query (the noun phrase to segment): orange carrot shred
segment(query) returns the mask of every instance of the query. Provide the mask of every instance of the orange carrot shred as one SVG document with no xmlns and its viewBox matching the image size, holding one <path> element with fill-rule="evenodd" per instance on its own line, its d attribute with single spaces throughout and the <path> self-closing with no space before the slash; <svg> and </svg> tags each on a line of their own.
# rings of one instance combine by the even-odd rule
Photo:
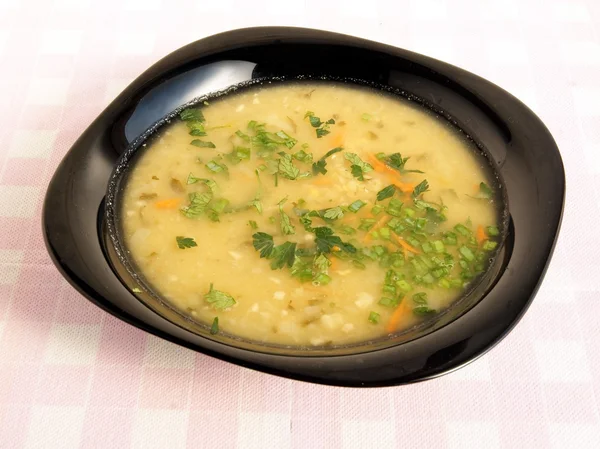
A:
<svg viewBox="0 0 600 449">
<path fill-rule="evenodd" d="M 476 235 L 476 239 L 479 244 L 482 244 L 486 239 L 486 235 L 483 226 L 479 225 L 477 229 Z"/>
<path fill-rule="evenodd" d="M 394 311 L 387 324 L 386 325 L 386 331 L 389 333 L 393 332 L 397 329 L 400 322 L 403 317 L 408 311 L 407 302 L 408 302 L 406 298 L 404 298 L 398 307 Z"/>
<path fill-rule="evenodd" d="M 176 208 L 179 204 L 181 200 L 178 198 L 172 198 L 164 200 L 158 201 L 155 203 L 155 207 L 161 209 L 171 209 Z"/>
<path fill-rule="evenodd" d="M 409 244 L 401 238 L 394 235 L 393 236 L 395 241 L 406 251 L 411 252 L 415 254 L 420 254 L 420 251 Z"/>
<path fill-rule="evenodd" d="M 375 231 L 384 226 L 388 219 L 388 217 L 384 214 L 375 224 L 367 233 L 364 238 L 363 241 L 368 241 L 372 239 L 371 233 Z"/>
<path fill-rule="evenodd" d="M 334 148 L 343 146 L 345 138 L 343 133 L 339 133 L 335 135 L 334 135 L 331 141 L 331 146 L 334 147 Z"/>
</svg>

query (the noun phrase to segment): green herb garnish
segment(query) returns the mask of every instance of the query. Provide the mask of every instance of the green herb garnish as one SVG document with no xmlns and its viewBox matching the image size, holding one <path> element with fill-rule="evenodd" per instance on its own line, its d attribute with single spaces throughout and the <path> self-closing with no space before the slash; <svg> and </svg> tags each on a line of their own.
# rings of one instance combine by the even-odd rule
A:
<svg viewBox="0 0 600 449">
<path fill-rule="evenodd" d="M 194 192 L 189 194 L 190 204 L 187 206 L 181 209 L 182 214 L 189 218 L 197 218 L 201 216 L 205 211 L 208 204 L 209 204 L 213 197 L 212 193 L 206 192 L 202 193 Z"/>
<path fill-rule="evenodd" d="M 235 305 L 236 303 L 235 299 L 230 295 L 224 292 L 213 289 L 213 285 L 211 282 L 210 288 L 208 293 L 204 295 L 204 299 L 217 310 L 221 310 L 226 309 Z"/>
<path fill-rule="evenodd" d="M 371 323 L 375 324 L 379 323 L 380 319 L 380 314 L 376 312 L 372 311 L 371 311 L 369 315 L 368 319 Z"/>
<path fill-rule="evenodd" d="M 361 181 L 364 181 L 364 174 L 365 174 L 373 170 L 373 168 L 370 164 L 363 161 L 357 154 L 353 153 L 345 153 L 344 156 L 346 160 L 350 161 L 351 165 L 351 172 L 353 176 Z"/>
<path fill-rule="evenodd" d="M 176 240 L 177 244 L 180 249 L 185 249 L 195 247 L 197 247 L 197 243 L 195 242 L 193 238 L 181 236 L 176 236 Z"/>
<path fill-rule="evenodd" d="M 393 196 L 396 191 L 396 186 L 392 184 L 391 184 L 378 192 L 376 197 L 378 201 L 382 201 Z"/>
<path fill-rule="evenodd" d="M 215 144 L 213 142 L 207 141 L 203 141 L 199 139 L 195 139 L 191 141 L 190 144 L 201 148 L 216 148 Z"/>
<path fill-rule="evenodd" d="M 215 317 L 212 323 L 210 330 L 210 334 L 214 335 L 218 333 L 219 331 L 219 322 L 218 317 Z"/>
<path fill-rule="evenodd" d="M 326 164 L 326 159 L 336 153 L 343 151 L 343 147 L 336 147 L 328 152 L 316 162 L 312 164 L 312 171 L 314 176 L 319 174 L 323 174 L 323 175 L 327 173 L 326 167 L 327 163 Z"/>
</svg>

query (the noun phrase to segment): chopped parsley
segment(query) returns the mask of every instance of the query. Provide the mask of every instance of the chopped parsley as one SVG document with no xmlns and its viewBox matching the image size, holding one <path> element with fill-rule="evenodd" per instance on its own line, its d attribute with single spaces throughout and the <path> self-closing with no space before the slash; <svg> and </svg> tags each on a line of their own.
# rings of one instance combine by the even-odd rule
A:
<svg viewBox="0 0 600 449">
<path fill-rule="evenodd" d="M 491 199 L 493 196 L 493 192 L 491 188 L 484 182 L 481 182 L 479 186 L 479 193 L 478 197 L 487 199 Z"/>
<path fill-rule="evenodd" d="M 211 282 L 210 288 L 208 293 L 204 295 L 204 299 L 213 307 L 218 310 L 223 310 L 231 307 L 235 305 L 236 303 L 235 299 L 230 295 L 224 292 L 213 289 L 213 285 Z"/>
<path fill-rule="evenodd" d="M 216 162 L 214 159 L 210 161 L 205 165 L 208 170 L 214 173 L 219 173 L 223 172 L 227 173 L 228 169 L 226 165 L 221 163 Z"/>
<path fill-rule="evenodd" d="M 210 334 L 213 335 L 217 334 L 219 331 L 219 321 L 218 317 L 215 317 L 213 320 L 210 330 Z"/>
<path fill-rule="evenodd" d="M 326 218 L 332 220 L 340 219 L 344 217 L 344 212 L 340 206 L 336 206 L 338 207 L 331 208 L 326 210 L 323 215 L 325 219 Z"/>
<path fill-rule="evenodd" d="M 319 227 L 315 228 L 314 227 L 315 241 L 318 253 L 330 253 L 335 248 L 339 251 L 343 251 L 349 253 L 356 253 L 356 248 L 352 244 L 343 242 L 340 237 L 335 235 L 332 229 L 328 227 Z"/>
<path fill-rule="evenodd" d="M 281 228 L 283 235 L 290 235 L 295 234 L 295 227 L 291 223 L 290 217 L 284 212 L 283 208 L 283 204 L 287 201 L 287 197 L 278 203 L 280 218 Z"/>
<path fill-rule="evenodd" d="M 395 185 L 391 184 L 378 192 L 376 197 L 378 201 L 382 201 L 393 196 L 395 194 L 396 190 L 396 189 Z"/>
<path fill-rule="evenodd" d="M 204 122 L 205 120 L 204 116 L 201 110 L 202 109 L 194 108 L 189 108 L 182 111 L 181 111 L 179 115 L 181 120 L 186 121 L 193 121 Z"/>
<path fill-rule="evenodd" d="M 326 164 L 326 159 L 336 153 L 343 151 L 343 147 L 337 147 L 331 150 L 330 150 L 316 162 L 312 164 L 312 172 L 314 177 L 319 174 L 323 174 L 323 175 L 327 173 L 326 167 L 327 163 Z"/>
<path fill-rule="evenodd" d="M 346 160 L 350 161 L 351 165 L 351 172 L 354 177 L 361 181 L 364 181 L 364 174 L 365 174 L 373 170 L 373 168 L 370 164 L 363 161 L 357 154 L 353 153 L 345 153 L 344 156 Z"/>
<path fill-rule="evenodd" d="M 251 228 L 252 229 L 254 230 L 258 229 L 258 225 L 256 221 L 252 220 L 248 220 L 250 221 L 248 223 Z"/>
<path fill-rule="evenodd" d="M 308 118 L 310 123 L 313 128 L 316 128 L 316 135 L 318 139 L 330 133 L 329 126 L 335 124 L 335 120 L 332 118 L 324 122 L 311 111 L 307 111 L 304 118 Z"/>
<path fill-rule="evenodd" d="M 190 204 L 187 206 L 181 209 L 182 214 L 189 218 L 197 218 L 201 216 L 205 211 L 208 205 L 213 197 L 212 193 L 206 192 L 202 193 L 194 192 L 189 194 Z"/>
<path fill-rule="evenodd" d="M 197 247 L 197 243 L 195 242 L 193 238 L 181 236 L 176 236 L 176 240 L 177 244 L 180 249 L 185 249 L 195 247 Z"/>
<path fill-rule="evenodd" d="M 383 162 L 389 167 L 403 174 L 406 173 L 424 173 L 419 170 L 406 170 L 405 167 L 406 162 L 410 159 L 409 157 L 403 158 L 400 153 L 394 153 L 388 156 L 383 153 L 378 153 L 377 158 Z"/>
<path fill-rule="evenodd" d="M 215 144 L 213 142 L 207 141 L 203 141 L 199 139 L 195 139 L 191 141 L 190 144 L 201 148 L 216 148 Z"/>
<path fill-rule="evenodd" d="M 282 268 L 286 265 L 290 267 L 294 264 L 296 247 L 296 243 L 286 242 L 280 245 L 275 246 L 272 235 L 262 232 L 253 233 L 253 246 L 260 253 L 260 257 L 271 260 L 271 269 L 278 269 Z"/>
<path fill-rule="evenodd" d="M 278 168 L 278 173 L 284 177 L 291 180 L 295 180 L 298 176 L 300 174 L 300 170 L 294 166 L 291 155 L 283 153 L 279 159 Z"/>
<path fill-rule="evenodd" d="M 239 163 L 242 161 L 251 159 L 251 152 L 250 148 L 238 146 L 236 146 L 231 153 L 226 154 L 225 157 L 234 165 Z"/>
<path fill-rule="evenodd" d="M 412 193 L 412 198 L 416 198 L 423 193 L 429 190 L 429 185 L 427 181 L 428 180 L 423 180 L 422 182 L 417 185 L 414 189 Z"/>
</svg>

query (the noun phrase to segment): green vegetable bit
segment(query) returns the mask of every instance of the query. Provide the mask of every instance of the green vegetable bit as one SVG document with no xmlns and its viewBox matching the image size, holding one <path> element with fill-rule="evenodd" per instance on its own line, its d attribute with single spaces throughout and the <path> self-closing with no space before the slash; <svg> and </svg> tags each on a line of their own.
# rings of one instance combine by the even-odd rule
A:
<svg viewBox="0 0 600 449">
<path fill-rule="evenodd" d="M 193 238 L 186 237 L 180 236 L 176 236 L 176 240 L 177 244 L 180 249 L 185 249 L 190 248 L 198 246 L 197 245 Z"/>
<path fill-rule="evenodd" d="M 375 324 L 379 323 L 380 319 L 380 314 L 376 312 L 372 311 L 369 314 L 368 320 L 372 323 Z"/>
<path fill-rule="evenodd" d="M 204 295 L 204 299 L 213 307 L 218 310 L 223 310 L 231 307 L 235 305 L 236 303 L 235 299 L 230 295 L 224 292 L 213 289 L 213 285 L 211 282 L 210 288 L 208 293 Z"/>
<path fill-rule="evenodd" d="M 218 317 L 215 317 L 213 320 L 210 330 L 210 334 L 213 335 L 217 334 L 219 331 L 219 321 Z"/>
<path fill-rule="evenodd" d="M 213 142 L 207 141 L 203 141 L 199 139 L 195 139 L 191 141 L 190 144 L 201 148 L 216 148 L 215 144 Z"/>
</svg>

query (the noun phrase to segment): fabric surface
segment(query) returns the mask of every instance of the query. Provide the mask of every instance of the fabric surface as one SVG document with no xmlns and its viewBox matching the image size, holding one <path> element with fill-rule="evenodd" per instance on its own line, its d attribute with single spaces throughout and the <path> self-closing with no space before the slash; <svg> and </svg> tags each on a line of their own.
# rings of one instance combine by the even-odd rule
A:
<svg viewBox="0 0 600 449">
<path fill-rule="evenodd" d="M 418 1 L 410 2 L 337 0 L 273 1 L 50 0 L 46 1 L 0 0 L 0 447 L 7 448 L 309 448 L 405 447 L 410 448 L 600 448 L 599 396 L 600 392 L 600 263 L 598 258 L 600 206 L 600 2 L 596 0 L 560 1 Z M 59 161 L 84 129 L 115 95 L 150 64 L 186 43 L 224 30 L 257 25 L 289 25 L 311 27 L 351 34 L 427 54 L 462 67 L 491 80 L 526 102 L 550 128 L 561 150 L 567 172 L 568 190 L 562 233 L 544 283 L 527 314 L 510 335 L 486 355 L 465 368 L 438 379 L 410 386 L 365 390 L 320 386 L 284 379 L 237 367 L 162 341 L 113 318 L 88 302 L 63 280 L 47 255 L 41 234 L 40 215 L 45 189 Z"/>
</svg>

